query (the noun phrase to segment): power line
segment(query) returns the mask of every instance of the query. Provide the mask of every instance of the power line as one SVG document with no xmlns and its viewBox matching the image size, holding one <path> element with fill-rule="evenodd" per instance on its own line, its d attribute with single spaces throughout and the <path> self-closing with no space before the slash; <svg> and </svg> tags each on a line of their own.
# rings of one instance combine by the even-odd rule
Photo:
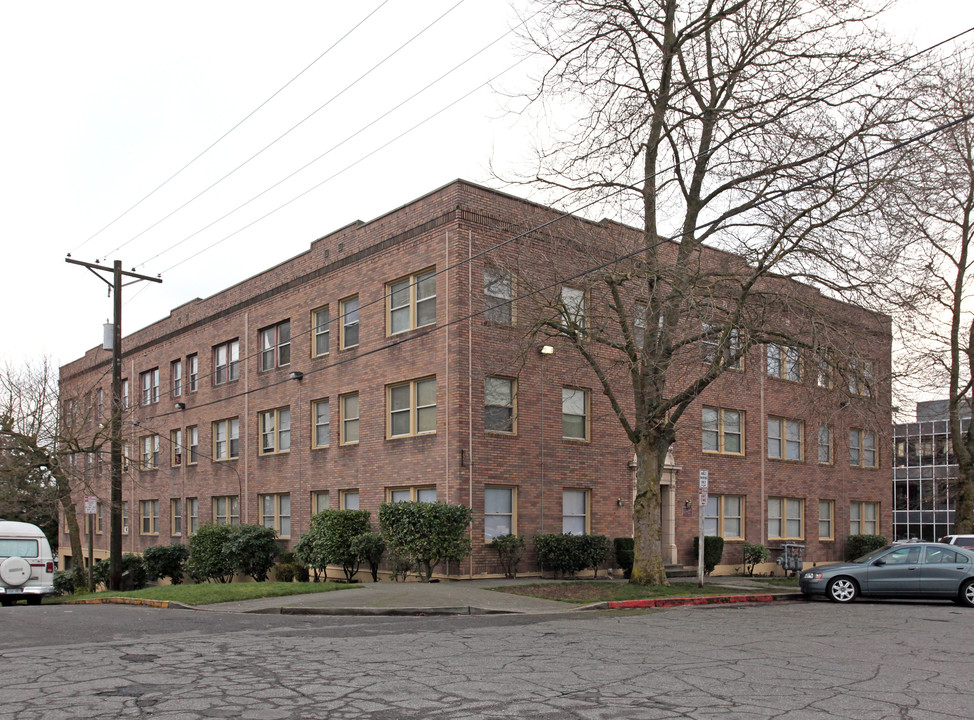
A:
<svg viewBox="0 0 974 720">
<path fill-rule="evenodd" d="M 93 239 L 109 228 L 178 176 L 207 153 L 288 87 L 330 52 L 389 2 L 389 0 L 384 0 L 376 8 L 356 24 L 309 64 L 223 134 L 163 182 L 109 223 L 88 238 L 71 252 L 76 252 Z M 113 250 L 108 255 L 117 251 Z"/>
</svg>

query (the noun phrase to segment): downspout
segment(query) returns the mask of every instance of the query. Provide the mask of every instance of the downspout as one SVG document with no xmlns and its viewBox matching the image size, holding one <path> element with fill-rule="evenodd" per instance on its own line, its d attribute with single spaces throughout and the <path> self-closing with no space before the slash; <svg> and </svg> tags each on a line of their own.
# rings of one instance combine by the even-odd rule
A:
<svg viewBox="0 0 974 720">
<path fill-rule="evenodd" d="M 468 422 L 467 429 L 468 481 L 468 501 L 473 508 L 473 476 L 474 462 L 472 450 L 472 337 L 473 330 L 472 307 L 473 300 L 472 261 L 472 231 L 468 229 L 468 257 L 467 261 L 468 277 L 468 287 L 467 291 L 468 305 L 467 313 L 468 333 L 467 348 L 468 370 L 468 390 L 467 394 Z M 471 552 L 469 560 L 469 578 L 474 576 L 473 552 Z M 474 531 L 472 522 L 469 531 L 470 543 L 473 548 Z"/>
<path fill-rule="evenodd" d="M 759 424 L 760 432 L 760 505 L 759 514 L 761 526 L 761 545 L 767 545 L 766 530 L 766 490 L 765 486 L 766 476 L 766 442 L 765 393 L 765 377 L 766 373 L 763 365 L 759 362 L 760 414 Z"/>
<path fill-rule="evenodd" d="M 242 482 L 242 487 L 239 492 L 244 497 L 240 497 L 241 513 L 240 523 L 250 520 L 249 511 L 249 449 L 247 441 L 249 437 L 249 363 L 244 360 L 244 415 L 240 430 L 242 437 L 238 439 L 244 459 L 244 470 Z M 249 309 L 245 314 L 245 330 L 243 343 L 244 359 L 249 355 L 248 341 L 249 337 Z M 230 440 L 228 426 L 228 448 Z M 228 523 L 230 510 L 228 507 Z"/>
<path fill-rule="evenodd" d="M 445 262 L 447 270 L 444 275 L 444 281 L 446 286 L 445 299 L 445 338 L 444 342 L 445 366 L 444 370 L 445 380 L 444 384 L 445 396 L 445 432 L 444 455 L 444 472 L 446 496 L 445 501 L 450 504 L 450 454 L 451 443 L 450 432 L 451 428 L 450 373 L 450 320 L 451 316 L 450 309 L 450 237 L 448 229 L 445 234 Z"/>
</svg>

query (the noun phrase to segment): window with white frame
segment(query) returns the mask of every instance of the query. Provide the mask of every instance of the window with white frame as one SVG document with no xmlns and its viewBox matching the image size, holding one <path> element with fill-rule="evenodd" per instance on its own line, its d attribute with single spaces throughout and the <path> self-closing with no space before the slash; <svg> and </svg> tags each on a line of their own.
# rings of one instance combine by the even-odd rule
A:
<svg viewBox="0 0 974 720">
<path fill-rule="evenodd" d="M 261 522 L 264 527 L 275 530 L 279 536 L 283 538 L 290 537 L 291 531 L 290 493 L 278 493 L 276 494 L 265 494 L 258 496 L 261 509 Z"/>
<path fill-rule="evenodd" d="M 122 501 L 122 534 L 129 534 L 129 505 L 128 501 Z"/>
<path fill-rule="evenodd" d="M 170 500 L 170 531 L 171 535 L 176 536 L 182 535 L 183 522 L 182 505 L 182 500 L 179 498 L 174 498 Z"/>
<path fill-rule="evenodd" d="M 388 437 L 392 438 L 436 432 L 436 379 L 433 377 L 387 386 L 388 426 Z"/>
<path fill-rule="evenodd" d="M 97 391 L 97 417 L 101 418 L 104 417 L 104 391 L 101 387 Z"/>
<path fill-rule="evenodd" d="M 818 530 L 819 540 L 834 540 L 834 500 L 819 500 L 819 513 Z"/>
<path fill-rule="evenodd" d="M 567 489 L 563 491 L 562 532 L 566 534 L 579 535 L 587 535 L 589 528 L 589 491 L 585 490 Z"/>
<path fill-rule="evenodd" d="M 141 470 L 153 470 L 158 468 L 160 443 L 158 435 L 143 436 L 140 440 L 141 448 Z"/>
<path fill-rule="evenodd" d="M 183 370 L 182 361 L 177 359 L 171 363 L 171 388 L 172 396 L 175 397 L 182 395 L 183 389 Z"/>
<path fill-rule="evenodd" d="M 199 528 L 199 509 L 198 498 L 193 497 L 186 500 L 187 526 L 188 533 L 191 535 L 196 533 Z"/>
<path fill-rule="evenodd" d="M 584 332 L 586 325 L 586 292 L 581 289 L 564 286 L 561 289 L 561 302 L 562 326 L 570 335 L 579 332 Z"/>
<path fill-rule="evenodd" d="M 199 436 L 198 427 L 194 425 L 186 427 L 187 443 L 188 451 L 187 464 L 194 465 L 198 463 L 199 449 Z"/>
<path fill-rule="evenodd" d="M 322 491 L 311 491 L 311 511 L 312 515 L 322 512 L 326 510 L 330 509 L 330 493 L 327 489 Z"/>
<path fill-rule="evenodd" d="M 313 440 L 313 448 L 319 448 L 328 447 L 330 443 L 330 409 L 329 400 L 326 398 L 312 402 L 312 406 L 313 432 L 312 436 Z"/>
<path fill-rule="evenodd" d="M 879 535 L 879 503 L 871 502 L 862 502 L 858 501 L 850 503 L 850 535 L 866 534 L 867 535 Z"/>
<path fill-rule="evenodd" d="M 340 445 L 349 445 L 359 443 L 359 397 L 357 392 L 340 396 Z"/>
<path fill-rule="evenodd" d="M 501 325 L 509 326 L 513 324 L 513 313 L 514 283 L 512 274 L 504 270 L 493 268 L 486 268 L 484 271 L 485 321 Z"/>
<path fill-rule="evenodd" d="M 257 415 L 261 441 L 259 454 L 266 455 L 286 452 L 290 451 L 290 438 L 291 428 L 290 409 L 285 407 L 261 412 Z"/>
<path fill-rule="evenodd" d="M 768 539 L 804 539 L 803 515 L 804 505 L 803 499 L 793 498 L 772 497 L 768 499 Z"/>
<path fill-rule="evenodd" d="M 877 467 L 876 435 L 875 432 L 852 428 L 849 433 L 849 452 L 850 466 L 859 467 L 873 468 Z"/>
<path fill-rule="evenodd" d="M 516 534 L 516 487 L 499 487 L 485 486 L 484 494 L 485 542 L 490 542 L 501 535 Z"/>
<path fill-rule="evenodd" d="M 708 407 L 702 407 L 702 450 L 706 452 L 740 455 L 744 454 L 744 411 Z"/>
<path fill-rule="evenodd" d="M 158 534 L 159 520 L 159 501 L 156 499 L 152 500 L 144 500 L 140 501 L 140 515 L 141 521 L 140 530 L 140 534 L 145 535 L 154 535 Z"/>
<path fill-rule="evenodd" d="M 227 524 L 232 525 L 240 525 L 240 514 L 239 497 L 235 495 L 228 495 L 226 496 L 216 496 L 212 498 L 212 515 L 214 523 L 223 525 Z"/>
<path fill-rule="evenodd" d="M 437 499 L 436 487 L 426 487 L 406 487 L 386 488 L 386 495 L 389 503 L 416 502 L 435 503 Z"/>
<path fill-rule="evenodd" d="M 341 330 L 340 347 L 343 349 L 348 349 L 359 345 L 359 299 L 357 295 L 340 301 L 339 306 L 341 317 Z"/>
<path fill-rule="evenodd" d="M 313 335 L 312 346 L 312 356 L 315 357 L 326 355 L 330 352 L 330 310 L 328 305 L 312 311 L 312 318 Z"/>
<path fill-rule="evenodd" d="M 340 490 L 340 507 L 344 510 L 360 510 L 360 495 L 358 489 L 353 489 L 351 490 Z"/>
<path fill-rule="evenodd" d="M 818 431 L 818 462 L 822 464 L 831 464 L 833 461 L 833 453 L 832 430 L 830 426 L 826 424 L 819 424 Z"/>
<path fill-rule="evenodd" d="M 259 331 L 260 358 L 259 367 L 262 372 L 289 365 L 290 361 L 290 323 L 288 319 L 275 325 L 264 328 Z"/>
<path fill-rule="evenodd" d="M 745 499 L 743 495 L 718 495 L 710 494 L 704 509 L 704 536 L 717 536 L 733 540 L 742 539 L 744 531 L 744 521 Z"/>
<path fill-rule="evenodd" d="M 181 429 L 175 429 L 170 431 L 170 444 L 171 466 L 177 466 L 182 465 L 183 457 L 182 433 Z"/>
<path fill-rule="evenodd" d="M 157 403 L 159 399 L 159 371 L 157 367 L 153 369 L 140 374 L 141 398 L 141 404 L 145 406 L 153 403 Z"/>
<path fill-rule="evenodd" d="M 199 362 L 198 355 L 195 353 L 187 356 L 188 386 L 188 392 L 193 393 L 197 392 L 198 388 L 199 370 Z"/>
<path fill-rule="evenodd" d="M 123 379 L 121 385 L 121 401 L 122 409 L 128 409 L 130 406 L 130 402 L 129 383 L 128 379 Z"/>
<path fill-rule="evenodd" d="M 436 320 L 436 270 L 432 268 L 388 283 L 386 287 L 387 307 L 387 320 L 388 334 L 392 335 L 416 328 L 434 324 Z"/>
<path fill-rule="evenodd" d="M 802 367 L 800 350 L 796 347 L 772 343 L 768 343 L 767 348 L 767 372 L 769 376 L 796 382 L 800 382 L 802 378 Z"/>
<path fill-rule="evenodd" d="M 220 385 L 239 380 L 239 340 L 232 340 L 213 347 L 214 385 Z"/>
<path fill-rule="evenodd" d="M 511 433 L 516 432 L 516 380 L 510 378 L 496 377 L 486 377 L 485 381 L 484 418 L 485 430 L 490 432 Z"/>
<path fill-rule="evenodd" d="M 773 417 L 768 417 L 768 426 L 767 449 L 768 458 L 801 461 L 803 457 L 803 425 L 802 421 Z"/>
<path fill-rule="evenodd" d="M 572 388 L 562 388 L 562 422 L 563 438 L 578 440 L 589 440 L 589 433 L 588 415 L 589 411 L 589 394 L 587 390 Z"/>
<path fill-rule="evenodd" d="M 212 456 L 215 461 L 222 461 L 239 457 L 239 418 L 230 418 L 214 422 L 212 426 L 213 445 Z"/>
</svg>

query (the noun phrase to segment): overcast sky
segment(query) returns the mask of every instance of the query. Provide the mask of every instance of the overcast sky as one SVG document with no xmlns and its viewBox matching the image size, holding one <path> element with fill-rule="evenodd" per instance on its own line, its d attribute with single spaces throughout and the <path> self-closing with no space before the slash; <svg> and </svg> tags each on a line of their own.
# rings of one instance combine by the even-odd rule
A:
<svg viewBox="0 0 974 720">
<path fill-rule="evenodd" d="M 66 253 L 85 261 L 122 259 L 125 268 L 163 277 L 163 284 L 142 283 L 125 288 L 124 328 L 127 335 L 193 298 L 207 296 L 306 250 L 313 240 L 355 220 L 369 220 L 459 177 L 501 188 L 489 173 L 489 163 L 505 170 L 528 157 L 527 129 L 504 111 L 505 100 L 487 85 L 524 89 L 531 62 L 521 62 L 511 34 L 492 45 L 518 22 L 509 0 L 362 0 L 355 2 L 96 2 L 4 0 L 0 5 L 0 82 L 4 108 L 0 115 L 0 232 L 3 238 L 0 360 L 16 364 L 48 355 L 60 365 L 101 342 L 101 326 L 113 312 L 106 286 L 84 268 L 64 263 Z M 922 48 L 974 25 L 973 0 L 903 0 L 888 19 L 891 31 Z M 115 221 L 280 89 L 281 93 L 188 168 L 122 218 Z M 214 188 L 163 219 L 299 123 L 303 124 Z M 394 111 L 395 107 L 482 49 L 478 56 Z M 311 165 L 287 181 L 283 179 L 311 161 Z M 239 211 L 221 217 L 266 191 Z M 293 84 L 281 88 L 314 62 Z"/>
</svg>

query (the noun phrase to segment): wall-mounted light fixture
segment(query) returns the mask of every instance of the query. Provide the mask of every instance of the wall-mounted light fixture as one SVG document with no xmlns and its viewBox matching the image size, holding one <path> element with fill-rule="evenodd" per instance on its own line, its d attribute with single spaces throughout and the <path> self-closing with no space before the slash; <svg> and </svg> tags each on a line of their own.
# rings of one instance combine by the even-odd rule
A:
<svg viewBox="0 0 974 720">
<path fill-rule="evenodd" d="M 186 404 L 182 402 L 179 402 L 175 403 L 175 409 L 180 410 L 185 410 L 186 406 Z"/>
<path fill-rule="evenodd" d="M 635 470 L 638 466 L 636 459 L 632 459 L 628 462 L 627 467 L 631 470 Z"/>
<path fill-rule="evenodd" d="M 544 345 L 539 348 L 539 353 L 542 355 L 550 355 L 554 353 L 554 348 L 550 345 Z"/>
<path fill-rule="evenodd" d="M 618 498 L 617 501 L 617 506 L 622 507 L 624 506 L 625 502 L 622 498 Z"/>
<path fill-rule="evenodd" d="M 301 380 L 303 377 L 303 372 L 299 371 L 291 371 L 289 377 L 293 380 Z"/>
</svg>

